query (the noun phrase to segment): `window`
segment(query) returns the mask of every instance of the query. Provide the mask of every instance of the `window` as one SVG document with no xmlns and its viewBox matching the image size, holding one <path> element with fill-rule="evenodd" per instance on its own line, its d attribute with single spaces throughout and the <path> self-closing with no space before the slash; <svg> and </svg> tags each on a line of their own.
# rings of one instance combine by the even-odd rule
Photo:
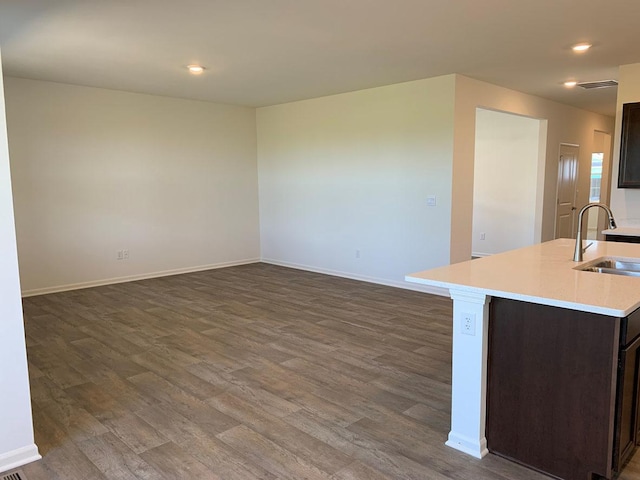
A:
<svg viewBox="0 0 640 480">
<path fill-rule="evenodd" d="M 589 202 L 600 202 L 601 183 L 602 175 L 603 153 L 592 153 L 591 173 L 590 194 Z"/>
</svg>

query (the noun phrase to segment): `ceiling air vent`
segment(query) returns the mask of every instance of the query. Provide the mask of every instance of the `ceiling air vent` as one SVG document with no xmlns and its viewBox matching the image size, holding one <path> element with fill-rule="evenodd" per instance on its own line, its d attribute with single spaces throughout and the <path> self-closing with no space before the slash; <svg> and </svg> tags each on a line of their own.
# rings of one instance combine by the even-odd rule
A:
<svg viewBox="0 0 640 480">
<path fill-rule="evenodd" d="M 0 476 L 0 480 L 26 480 L 26 478 L 21 470 L 19 470 L 11 473 Z"/>
<path fill-rule="evenodd" d="M 618 82 L 614 80 L 602 80 L 604 81 L 584 82 L 577 83 L 577 86 L 581 87 L 585 89 L 596 89 L 614 87 L 618 85 Z"/>
</svg>

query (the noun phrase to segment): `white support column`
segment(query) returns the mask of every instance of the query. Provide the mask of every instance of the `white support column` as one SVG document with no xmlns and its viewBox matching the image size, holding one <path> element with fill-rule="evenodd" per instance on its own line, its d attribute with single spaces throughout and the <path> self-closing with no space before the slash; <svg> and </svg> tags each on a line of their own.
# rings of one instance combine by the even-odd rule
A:
<svg viewBox="0 0 640 480">
<path fill-rule="evenodd" d="M 2 65 L 0 58 L 0 473 L 9 470 L 41 458 L 34 440 L 24 326 L 20 287 L 9 157 L 7 137 Z"/>
<path fill-rule="evenodd" d="M 485 433 L 486 411 L 488 329 L 490 296 L 458 290 L 450 289 L 450 295 L 453 300 L 453 344 L 452 367 L 452 399 L 451 428 L 446 445 L 478 458 L 484 457 L 488 453 Z"/>
</svg>

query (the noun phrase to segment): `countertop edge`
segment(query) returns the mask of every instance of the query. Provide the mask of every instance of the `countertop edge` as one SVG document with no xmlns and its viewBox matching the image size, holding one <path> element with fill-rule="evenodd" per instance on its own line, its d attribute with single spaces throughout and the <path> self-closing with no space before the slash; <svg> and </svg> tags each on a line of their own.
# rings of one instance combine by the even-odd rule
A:
<svg viewBox="0 0 640 480">
<path fill-rule="evenodd" d="M 538 304 L 604 315 L 621 318 L 625 317 L 640 307 L 640 301 L 625 310 L 621 310 L 594 305 L 584 304 L 543 297 L 489 289 L 433 280 L 414 277 L 408 275 L 404 278 L 408 282 L 467 292 L 483 294 L 496 297 L 522 301 Z"/>
<path fill-rule="evenodd" d="M 640 227 L 620 227 L 616 229 L 607 229 L 600 232 L 604 235 L 613 236 L 640 236 Z"/>
</svg>

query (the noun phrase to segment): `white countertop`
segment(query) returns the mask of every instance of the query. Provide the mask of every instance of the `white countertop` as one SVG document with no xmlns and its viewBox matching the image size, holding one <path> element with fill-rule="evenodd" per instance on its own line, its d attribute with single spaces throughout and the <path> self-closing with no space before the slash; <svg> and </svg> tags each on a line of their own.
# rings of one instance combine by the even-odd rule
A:
<svg viewBox="0 0 640 480">
<path fill-rule="evenodd" d="M 609 235 L 630 236 L 640 236 L 640 227 L 619 227 L 615 229 L 608 229 L 601 232 L 605 235 Z"/>
<path fill-rule="evenodd" d="M 640 259 L 640 244 L 596 241 L 584 252 L 584 262 L 572 262 L 575 240 L 567 239 L 559 239 L 499 254 L 408 275 L 404 278 L 410 282 L 471 292 L 553 306 L 619 317 L 624 317 L 640 307 L 640 277 L 633 277 L 577 271 L 575 267 L 604 256 L 613 256 Z"/>
</svg>

